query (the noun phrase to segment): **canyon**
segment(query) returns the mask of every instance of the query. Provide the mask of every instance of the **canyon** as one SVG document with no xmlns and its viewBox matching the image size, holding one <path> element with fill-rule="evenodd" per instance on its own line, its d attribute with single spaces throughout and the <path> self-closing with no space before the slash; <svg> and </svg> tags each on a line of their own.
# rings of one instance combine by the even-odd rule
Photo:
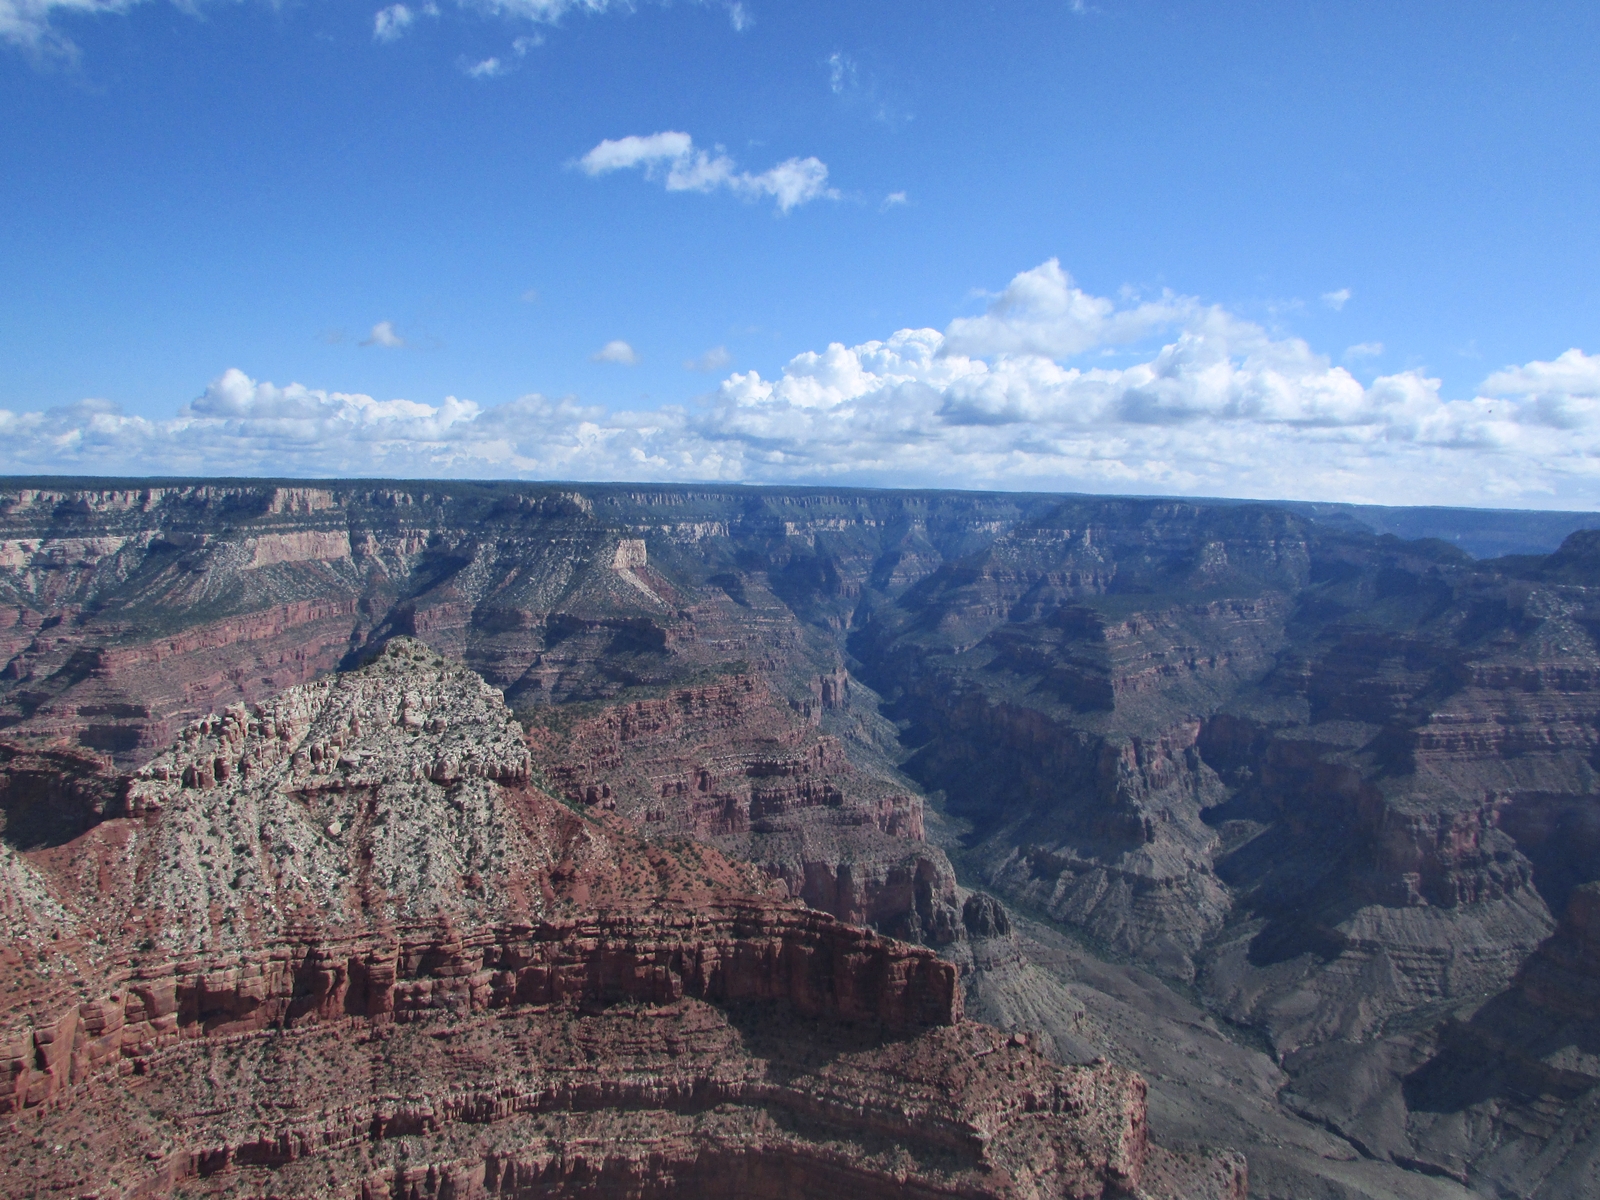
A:
<svg viewBox="0 0 1600 1200">
<path fill-rule="evenodd" d="M 0 493 L 1 916 L 14 1179 L 75 1194 L 256 1194 L 268 1177 L 283 1194 L 468 1195 L 876 1194 L 974 1195 L 1535 1196 L 1600 1195 L 1599 1099 L 1600 535 L 1547 514 L 1524 545 L 1507 514 L 1057 496 L 702 486 L 31 481 Z"/>
</svg>

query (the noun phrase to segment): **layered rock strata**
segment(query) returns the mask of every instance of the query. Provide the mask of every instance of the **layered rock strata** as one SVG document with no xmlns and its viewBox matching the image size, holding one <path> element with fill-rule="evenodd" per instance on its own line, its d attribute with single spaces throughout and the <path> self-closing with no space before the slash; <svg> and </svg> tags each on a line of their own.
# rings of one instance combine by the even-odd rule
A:
<svg viewBox="0 0 1600 1200">
<path fill-rule="evenodd" d="M 1600 910 L 1600 884 L 1575 889 L 1556 933 L 1529 959 L 1509 988 L 1491 997 L 1455 1007 L 1442 1021 L 1399 1029 L 1361 1044 L 1328 1043 L 1289 1058 L 1293 1079 L 1285 1099 L 1298 1110 L 1365 1147 L 1368 1154 L 1460 1182 L 1478 1194 L 1527 1196 L 1535 1200 L 1592 1194 L 1600 1184 L 1600 1150 L 1594 1134 L 1595 1113 L 1600 1105 L 1600 954 L 1596 954 L 1595 917 Z"/>
<path fill-rule="evenodd" d="M 855 768 L 839 738 L 819 732 L 815 720 L 779 701 L 759 677 L 738 674 L 711 685 L 673 690 L 667 697 L 606 707 L 593 716 L 570 719 L 556 709 L 549 725 L 533 725 L 529 738 L 545 774 L 572 802 L 614 810 L 649 833 L 687 836 L 715 846 L 733 857 L 755 863 L 790 894 L 845 921 L 873 926 L 901 938 L 942 946 L 961 936 L 954 875 L 943 852 L 926 843 L 923 799 L 890 780 Z M 847 685 L 841 673 L 822 680 L 820 702 L 832 708 Z"/>
<path fill-rule="evenodd" d="M 963 1021 L 956 968 L 932 955 L 767 893 L 760 875 L 688 840 L 643 841 L 613 812 L 574 811 L 536 789 L 520 731 L 495 689 L 411 639 L 395 639 L 370 666 L 193 724 L 127 786 L 124 807 L 66 842 L 5 857 L 5 915 L 25 936 L 4 965 L 7 1024 L 0 1081 L 14 1151 L 0 1167 L 0 1190 L 31 1195 L 671 1196 L 685 1193 L 811 1195 L 828 1186 L 863 1195 L 1095 1197 L 1139 1193 L 1151 1162 L 1152 1195 L 1244 1196 L 1243 1161 L 1226 1155 L 1174 1156 L 1149 1151 L 1142 1080 L 1119 1067 L 1057 1067 L 1017 1036 Z"/>
<path fill-rule="evenodd" d="M 1351 1052 L 1395 1086 L 1431 1054 L 1405 1033 L 1511 992 L 1575 890 L 1596 879 L 1600 557 L 1594 536 L 1576 535 L 1556 554 L 1475 563 L 1446 545 L 1372 536 L 1354 512 L 1299 506 L 801 489 L 360 484 L 315 486 L 15 487 L 0 510 L 0 603 L 9 606 L 0 716 L 19 743 L 55 737 L 137 768 L 194 716 L 271 696 L 393 636 L 412 635 L 467 659 L 541 732 L 530 769 L 600 822 L 629 811 L 654 830 L 715 842 L 814 904 L 985 962 L 984 1010 L 1040 1025 L 1032 998 L 1051 989 L 1008 949 L 967 944 L 941 857 L 913 835 L 916 794 L 892 768 L 902 765 L 932 801 L 924 825 L 955 856 L 964 881 L 1069 931 L 1097 952 L 1175 980 L 1272 1070 L 1293 1072 L 1295 1102 L 1344 1080 Z M 54 931 L 41 961 L 59 981 L 99 953 L 73 908 L 22 868 L 45 857 L 78 878 L 107 877 L 145 843 L 99 843 L 92 863 L 64 825 L 0 852 L 0 904 L 8 920 Z M 428 918 L 386 895 L 401 865 L 341 865 L 296 827 L 293 847 L 224 856 L 242 879 L 265 878 L 280 916 L 331 886 L 397 923 Z M 1368 512 L 1386 528 L 1469 537 L 1474 519 L 1505 534 L 1507 514 Z M 1459 1169 L 1398 1145 L 1366 1161 L 1402 1174 L 1395 1196 Z M 320 783 L 317 829 L 369 819 Z M 732 679 L 752 680 L 745 723 L 712 716 Z M 449 893 L 450 863 L 435 860 L 416 881 L 431 904 Z M 1287 1108 L 1260 1124 L 1261 1145 L 1277 1147 Z M 491 865 L 523 853 L 510 843 L 486 847 Z M 142 939 L 160 924 L 129 908 Z M 1164 1010 L 1146 987 L 1129 1004 Z"/>
</svg>

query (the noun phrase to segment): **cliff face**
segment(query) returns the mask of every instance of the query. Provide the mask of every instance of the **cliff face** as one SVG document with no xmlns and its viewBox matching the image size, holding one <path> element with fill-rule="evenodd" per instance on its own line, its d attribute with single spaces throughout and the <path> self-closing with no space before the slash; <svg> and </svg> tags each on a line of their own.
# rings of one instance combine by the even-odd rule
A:
<svg viewBox="0 0 1600 1200">
<path fill-rule="evenodd" d="M 1263 1028 L 1283 1051 L 1334 1036 L 1364 1037 L 1395 1011 L 1502 988 L 1553 926 L 1532 865 L 1540 815 L 1588 804 L 1592 791 L 1594 641 L 1578 627 L 1585 599 L 1559 587 L 1551 593 L 1428 547 L 1345 541 L 1302 526 L 1285 514 L 1237 510 L 1150 512 L 1140 525 L 1107 529 L 1058 521 L 1009 535 L 975 558 L 943 568 L 877 616 L 853 643 L 880 689 L 900 689 L 895 703 L 927 739 L 907 768 L 977 826 L 976 863 L 992 885 L 1208 991 L 1232 1018 Z M 1542 881 L 1558 903 L 1562 881 L 1547 871 Z M 1375 988 L 1369 965 L 1381 958 L 1384 981 Z"/>
<path fill-rule="evenodd" d="M 1373 536 L 1302 507 L 833 490 L 336 484 L 13 490 L 0 510 L 0 602 L 8 606 L 0 717 L 17 746 L 6 839 L 26 854 L 0 858 L 2 911 L 73 939 L 94 888 L 43 889 L 24 867 L 46 855 L 65 879 L 111 879 L 124 857 L 151 876 L 221 871 L 208 894 L 126 893 L 121 921 L 153 940 L 180 926 L 208 950 L 276 935 L 329 896 L 339 930 L 451 919 L 509 926 L 548 919 L 545 827 L 517 813 L 546 791 L 568 802 L 554 815 L 587 831 L 629 821 L 658 839 L 686 838 L 757 869 L 744 884 L 990 967 L 967 978 L 994 1013 L 1042 1013 L 1048 984 L 990 912 L 963 921 L 964 881 L 1070 931 L 1086 945 L 1180 984 L 1227 1028 L 1249 1030 L 1297 1106 L 1346 1078 L 1353 1046 L 1391 1091 L 1434 1052 L 1398 1029 L 1443 1030 L 1494 995 L 1524 995 L 1569 898 L 1600 876 L 1595 753 L 1600 752 L 1600 560 L 1593 535 L 1575 534 L 1557 554 L 1475 563 L 1446 545 Z M 418 737 L 441 744 L 376 792 L 347 743 L 387 698 L 353 700 L 281 763 L 301 798 L 113 844 L 109 812 L 145 821 L 181 791 L 232 795 L 248 767 L 229 738 L 261 743 L 271 698 L 400 635 L 461 658 L 506 696 L 529 738 L 504 722 L 491 775 L 458 781 L 425 702 L 410 707 Z M 36 822 L 43 753 L 69 778 L 101 757 L 141 777 L 123 796 L 79 789 L 50 828 Z M 1319 1115 L 1319 1126 L 1351 1129 L 1347 1151 L 1385 1165 L 1396 1196 L 1435 1167 L 1480 1186 L 1469 1152 L 1454 1166 Z M 385 851 L 426 834 L 413 815 L 433 788 L 460 788 L 462 807 L 437 818 L 484 863 L 474 879 L 446 854 Z M 185 758 L 154 757 L 192 718 L 224 713 L 186 743 Z"/>
<path fill-rule="evenodd" d="M 464 484 L 446 489 L 359 486 L 301 487 L 195 486 L 84 490 L 18 489 L 0 501 L 0 625 L 7 662 L 0 674 L 0 726 L 19 739 L 71 743 L 128 767 L 143 764 L 197 716 L 265 699 L 357 659 L 365 647 L 408 634 L 467 662 L 526 715 L 569 703 L 627 702 L 740 669 L 757 679 L 754 710 L 738 717 L 733 735 L 752 756 L 740 768 L 766 831 L 722 829 L 763 843 L 745 848 L 791 888 L 839 914 L 934 943 L 953 935 L 953 875 L 942 851 L 919 844 L 917 798 L 893 778 L 891 738 L 869 695 L 854 714 L 837 637 L 875 577 L 895 587 L 932 569 L 949 553 L 982 539 L 1020 510 L 1015 498 L 670 491 L 509 489 Z M 837 753 L 822 772 L 853 771 L 841 812 L 825 814 L 838 781 L 787 799 L 759 779 L 762 756 L 801 748 L 794 731 L 817 728 L 818 746 L 846 739 L 867 753 Z M 673 764 L 681 772 L 716 767 L 718 731 L 706 728 L 699 761 Z M 582 790 L 614 782 L 597 774 Z"/>
<path fill-rule="evenodd" d="M 812 716 L 779 701 L 758 677 L 737 674 L 711 685 L 677 689 L 663 698 L 610 706 L 594 716 L 571 718 L 555 709 L 552 726 L 534 726 L 529 738 L 543 771 L 572 802 L 614 811 L 653 835 L 688 836 L 760 866 L 765 874 L 810 907 L 911 940 L 945 945 L 962 935 L 954 875 L 944 854 L 925 843 L 924 799 L 890 777 L 856 768 L 838 737 L 821 733 Z M 848 679 L 840 671 L 818 681 L 820 711 L 844 704 Z"/>
<path fill-rule="evenodd" d="M 1440 546 L 1336 537 L 1271 513 L 1148 511 L 1142 522 L 1104 530 L 1069 505 L 1042 530 L 1019 528 L 978 554 L 947 565 L 875 613 L 850 644 L 918 746 L 906 769 L 974 827 L 965 862 L 989 886 L 1197 989 L 1214 1012 L 1261 1032 L 1293 1076 L 1286 1106 L 1348 1136 L 1361 1154 L 1490 1189 L 1558 1195 L 1594 1150 L 1576 1115 L 1599 1095 L 1577 1075 L 1563 1076 L 1565 1094 L 1584 1097 L 1565 1124 L 1547 1121 L 1532 1150 L 1493 1152 L 1496 1124 L 1473 1107 L 1482 1088 L 1504 1098 L 1504 1086 L 1452 1075 L 1440 1039 L 1485 1035 L 1487 1017 L 1435 1022 L 1496 997 L 1493 1037 L 1549 1028 L 1528 1006 L 1580 1005 L 1584 883 L 1600 875 L 1596 846 L 1595 574 L 1581 534 L 1548 560 L 1474 564 Z M 1423 1092 L 1439 1119 L 1412 1114 L 1387 1136 L 1391 1099 Z M 1541 950 L 1570 894 L 1579 899 L 1568 929 Z M 1570 1057 L 1588 1034 L 1552 1034 Z M 1172 526 L 1190 529 L 1186 552 L 1173 548 Z"/>
<path fill-rule="evenodd" d="M 713 1195 L 807 1195 L 832 1185 L 860 1195 L 1107 1196 L 1138 1188 L 1149 1156 L 1142 1080 L 1119 1067 L 1057 1067 L 1016 1036 L 964 1022 L 954 965 L 769 892 L 759 874 L 687 839 L 643 840 L 613 812 L 570 809 L 530 784 L 531 757 L 499 693 L 415 640 L 400 638 L 366 667 L 195 723 L 102 806 L 90 828 L 56 845 L 5 854 L 0 897 L 9 927 L 0 1062 L 0 1111 L 10 1114 L 13 1153 L 0 1166 L 0 1190 L 13 1195 L 674 1195 L 691 1186 Z M 1184 1159 L 1158 1153 L 1156 1179 L 1242 1197 L 1243 1163 L 1229 1155 Z"/>
</svg>

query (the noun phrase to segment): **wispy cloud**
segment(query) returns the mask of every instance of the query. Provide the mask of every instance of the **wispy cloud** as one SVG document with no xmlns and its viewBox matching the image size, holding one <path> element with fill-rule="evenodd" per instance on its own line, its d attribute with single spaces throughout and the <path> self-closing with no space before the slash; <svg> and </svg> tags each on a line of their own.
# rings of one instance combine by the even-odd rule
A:
<svg viewBox="0 0 1600 1200">
<path fill-rule="evenodd" d="M 910 114 L 888 96 L 888 91 L 876 75 L 863 67 L 855 57 L 841 50 L 835 50 L 822 62 L 826 69 L 829 91 L 845 107 L 862 113 L 892 128 L 912 119 Z"/>
<path fill-rule="evenodd" d="M 110 15 L 124 13 L 148 0 L 0 0 L 0 40 L 42 54 L 70 57 L 77 53 L 76 46 L 53 22 L 57 15 Z M 636 6 L 635 0 L 457 0 L 457 8 L 502 17 L 517 18 L 549 26 L 557 25 L 570 14 L 597 16 L 610 12 L 632 12 Z M 374 15 L 374 39 L 381 41 L 395 41 L 414 23 L 417 15 L 439 16 L 439 9 L 433 0 L 427 0 L 418 8 L 395 2 Z M 741 0 L 712 0 L 725 10 L 735 31 L 749 29 L 755 17 Z M 174 6 L 192 15 L 204 8 L 204 0 L 173 0 Z M 515 39 L 514 49 L 520 55 L 543 40 L 539 35 Z M 662 7 L 670 7 L 670 0 L 659 0 Z"/>
<path fill-rule="evenodd" d="M 1383 342 L 1371 341 L 1348 346 L 1344 353 L 1344 357 L 1347 361 L 1382 356 L 1386 350 Z"/>
<path fill-rule="evenodd" d="M 682 364 L 686 370 L 709 372 L 719 370 L 727 366 L 731 361 L 731 356 L 725 346 L 720 345 L 708 350 L 697 358 L 687 360 Z"/>
<path fill-rule="evenodd" d="M 906 191 L 896 191 L 886 195 L 880 205 L 880 210 L 886 211 L 890 208 L 907 205 L 909 201 Z"/>
<path fill-rule="evenodd" d="M 400 348 L 406 344 L 403 338 L 396 332 L 392 323 L 388 321 L 380 321 L 372 327 L 368 337 L 360 342 L 360 346 L 376 346 L 386 348 Z"/>
<path fill-rule="evenodd" d="M 1320 297 L 1324 305 L 1335 311 L 1341 311 L 1353 296 L 1352 290 L 1348 287 L 1324 293 Z"/>
<path fill-rule="evenodd" d="M 499 57 L 490 57 L 463 67 L 463 71 L 470 77 L 479 79 L 496 77 L 505 73 L 506 69 Z"/>
<path fill-rule="evenodd" d="M 105 15 L 123 13 L 142 0 L 0 0 L 0 40 L 40 54 L 72 58 L 76 53 L 76 45 L 52 25 L 52 17 L 58 13 L 77 15 Z"/>
<path fill-rule="evenodd" d="M 709 152 L 695 147 L 689 133 L 665 131 L 654 134 L 603 140 L 576 162 L 591 178 L 626 169 L 641 168 L 646 178 L 662 182 L 667 191 L 709 192 L 724 188 L 748 200 L 772 197 L 781 213 L 820 198 L 838 199 L 838 191 L 827 187 L 828 169 L 817 157 L 791 158 L 757 175 L 741 171 L 720 145 Z"/>
<path fill-rule="evenodd" d="M 611 340 L 590 356 L 591 362 L 604 363 L 633 366 L 639 362 L 639 356 L 630 344 L 622 340 Z"/>
<path fill-rule="evenodd" d="M 415 20 L 414 14 L 404 3 L 396 3 L 377 12 L 374 17 L 374 40 L 387 42 L 397 40 Z"/>
<path fill-rule="evenodd" d="M 837 96 L 842 95 L 857 84 L 858 68 L 852 57 L 836 50 L 826 61 L 829 72 L 829 86 L 833 94 Z"/>
</svg>

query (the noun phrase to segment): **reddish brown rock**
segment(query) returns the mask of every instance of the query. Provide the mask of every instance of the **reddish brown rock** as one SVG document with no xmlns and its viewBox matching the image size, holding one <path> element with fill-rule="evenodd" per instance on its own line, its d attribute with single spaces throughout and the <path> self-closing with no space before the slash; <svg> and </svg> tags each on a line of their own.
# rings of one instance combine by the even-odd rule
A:
<svg viewBox="0 0 1600 1200">
<path fill-rule="evenodd" d="M 530 727 L 530 744 L 546 777 L 571 801 L 615 811 L 652 835 L 676 834 L 712 844 L 733 857 L 752 862 L 814 908 L 913 940 L 943 945 L 960 936 L 953 871 L 942 852 L 926 844 L 923 800 L 892 781 L 855 768 L 838 738 L 821 733 L 808 715 L 780 702 L 757 676 L 736 675 L 709 685 L 674 690 L 664 698 L 619 704 L 573 721 L 558 709 Z M 818 690 L 831 705 L 847 686 L 842 671 L 824 678 Z"/>
<path fill-rule="evenodd" d="M 964 1021 L 954 965 L 767 891 L 759 875 L 690 840 L 644 841 L 614 812 L 565 806 L 532 786 L 529 753 L 498 692 L 413 640 L 397 639 L 368 667 L 198 722 L 131 780 L 123 807 L 68 842 L 4 859 L 7 920 L 51 943 L 4 967 L 6 1036 L 0 1043 L 0 1100 L 17 1153 L 0 1162 L 0 1192 L 31 1195 L 672 1196 L 694 1187 L 710 1195 L 811 1195 L 830 1187 L 861 1195 L 1108 1197 L 1136 1192 L 1149 1154 L 1143 1080 L 1117 1067 L 1061 1068 L 1038 1055 L 1024 1038 Z M 1215 1156 L 1187 1170 L 1196 1187 L 1238 1177 L 1219 1197 L 1242 1200 L 1242 1176 Z"/>
</svg>

